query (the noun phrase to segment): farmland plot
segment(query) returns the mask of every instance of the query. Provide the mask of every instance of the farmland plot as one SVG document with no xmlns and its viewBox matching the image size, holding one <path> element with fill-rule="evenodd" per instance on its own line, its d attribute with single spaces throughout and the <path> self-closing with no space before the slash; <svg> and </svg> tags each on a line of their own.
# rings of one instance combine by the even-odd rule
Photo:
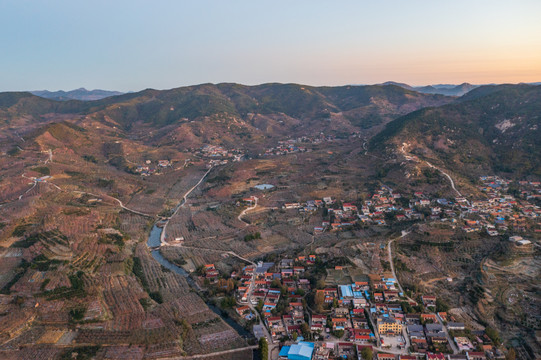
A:
<svg viewBox="0 0 541 360">
<path fill-rule="evenodd" d="M 197 294 L 190 292 L 181 296 L 177 299 L 169 303 L 165 304 L 161 310 L 174 316 L 180 319 L 185 319 L 190 324 L 194 324 L 198 322 L 211 320 L 217 317 L 215 313 L 211 311 L 201 298 Z"/>
<path fill-rule="evenodd" d="M 214 236 L 226 236 L 235 233 L 235 229 L 228 226 L 223 223 L 221 218 L 216 213 L 209 211 L 203 211 L 195 213 L 192 217 L 192 221 L 194 228 L 192 231 L 194 237 L 200 238 Z"/>
<path fill-rule="evenodd" d="M 125 233 L 129 235 L 133 238 L 139 237 L 146 229 L 149 225 L 149 219 L 133 213 L 126 211 L 121 211 L 118 216 L 119 226 L 120 230 Z"/>
<path fill-rule="evenodd" d="M 180 179 L 180 181 L 176 181 L 172 187 L 169 190 L 166 195 L 167 198 L 172 198 L 181 199 L 187 191 L 191 188 L 200 180 L 203 175 L 207 170 L 203 168 L 190 168 L 185 171 Z M 178 174 L 171 174 L 170 176 L 177 180 L 178 180 Z M 195 190 L 193 194 L 194 195 L 198 192 Z"/>
<path fill-rule="evenodd" d="M 245 342 L 235 331 L 219 318 L 215 321 L 211 320 L 206 322 L 201 322 L 191 325 L 195 330 L 196 335 L 201 346 L 207 352 L 213 352 L 245 346 Z"/>
<path fill-rule="evenodd" d="M 187 207 L 183 207 L 172 217 L 167 226 L 167 238 L 172 239 L 182 237 L 184 237 L 185 240 L 192 239 L 191 231 L 196 230 L 191 219 L 192 215 L 190 209 Z"/>
<path fill-rule="evenodd" d="M 279 224 L 281 225 L 276 225 L 272 227 L 273 231 L 285 237 L 289 238 L 291 242 L 299 245 L 304 246 L 308 244 L 312 241 L 312 236 L 306 232 L 299 230 L 297 227 L 285 225 Z"/>
<path fill-rule="evenodd" d="M 144 192 L 140 192 L 132 196 L 130 200 L 124 205 L 129 208 L 147 214 L 157 214 L 162 210 L 165 199 L 157 197 L 155 194 L 149 195 Z"/>
<path fill-rule="evenodd" d="M 22 347 L 24 348 L 0 354 L 0 359 L 13 359 L 22 360 L 26 359 L 41 360 L 49 360 L 55 358 L 61 353 L 62 349 L 49 345 L 44 345 L 44 346 Z"/>
<path fill-rule="evenodd" d="M 69 320 L 69 315 L 65 308 L 65 302 L 60 300 L 56 300 L 54 301 L 46 301 L 41 304 L 38 308 L 38 313 L 40 322 L 44 324 L 66 324 Z"/>
<path fill-rule="evenodd" d="M 136 251 L 136 256 L 140 259 L 144 278 L 150 292 L 163 292 L 164 298 L 175 298 L 189 291 L 190 287 L 183 277 L 173 272 L 168 271 L 164 272 L 160 264 L 153 259 L 148 252 L 145 244 L 139 244 Z"/>
<path fill-rule="evenodd" d="M 130 330 L 140 328 L 145 317 L 144 310 L 139 302 L 140 298 L 145 297 L 144 293 L 133 279 L 125 276 L 112 276 L 104 279 L 104 285 L 103 295 L 105 302 L 113 315 L 113 320 L 109 323 L 107 327 L 113 330 Z"/>
<path fill-rule="evenodd" d="M 202 265 L 211 263 L 215 263 L 223 259 L 222 255 L 217 252 L 211 252 L 207 250 L 190 249 L 179 247 L 169 246 L 164 247 L 160 247 L 160 251 L 164 257 L 170 261 L 170 262 L 179 264 L 183 261 L 190 262 L 188 267 L 194 269 Z"/>
<path fill-rule="evenodd" d="M 243 350 L 236 352 L 232 353 L 222 354 L 214 356 L 210 355 L 210 353 L 206 360 L 251 360 L 253 359 L 253 355 L 252 350 Z"/>
<path fill-rule="evenodd" d="M 161 343 L 148 345 L 145 352 L 144 359 L 164 359 L 169 358 L 178 357 L 182 356 L 185 352 L 179 345 L 178 341 L 164 342 Z"/>
<path fill-rule="evenodd" d="M 144 351 L 141 347 L 135 346 L 109 346 L 111 347 L 104 348 L 97 356 L 98 359 L 109 360 L 142 360 L 144 355 Z"/>
</svg>

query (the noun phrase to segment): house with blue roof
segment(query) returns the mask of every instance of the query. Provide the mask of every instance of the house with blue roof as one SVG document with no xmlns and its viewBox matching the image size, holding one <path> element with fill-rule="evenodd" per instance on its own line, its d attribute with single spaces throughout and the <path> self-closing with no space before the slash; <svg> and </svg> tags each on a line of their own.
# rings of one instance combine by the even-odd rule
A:
<svg viewBox="0 0 541 360">
<path fill-rule="evenodd" d="M 296 344 L 289 346 L 285 346 L 280 350 L 279 357 L 280 359 L 297 360 L 311 360 L 314 350 L 314 343 L 301 341 Z"/>
</svg>

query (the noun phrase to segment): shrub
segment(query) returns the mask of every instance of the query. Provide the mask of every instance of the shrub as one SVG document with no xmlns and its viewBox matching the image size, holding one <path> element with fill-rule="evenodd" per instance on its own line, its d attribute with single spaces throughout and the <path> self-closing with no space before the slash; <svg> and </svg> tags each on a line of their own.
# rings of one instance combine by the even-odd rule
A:
<svg viewBox="0 0 541 360">
<path fill-rule="evenodd" d="M 150 292 L 149 294 L 150 298 L 151 298 L 158 303 L 161 304 L 163 303 L 163 298 L 160 292 L 158 291 L 154 292 Z"/>
<path fill-rule="evenodd" d="M 84 315 L 86 312 L 86 306 L 82 305 L 79 305 L 79 306 L 72 308 L 69 312 L 70 318 L 74 321 L 79 321 L 83 319 Z"/>
<path fill-rule="evenodd" d="M 50 169 L 48 167 L 44 166 L 40 166 L 30 169 L 37 172 L 43 175 L 50 175 Z"/>
</svg>

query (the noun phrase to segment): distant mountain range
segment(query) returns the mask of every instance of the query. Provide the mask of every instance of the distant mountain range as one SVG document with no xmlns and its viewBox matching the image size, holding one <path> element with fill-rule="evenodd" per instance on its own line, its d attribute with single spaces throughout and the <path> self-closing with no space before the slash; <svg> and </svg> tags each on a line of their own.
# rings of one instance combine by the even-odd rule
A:
<svg viewBox="0 0 541 360">
<path fill-rule="evenodd" d="M 432 85 L 413 87 L 407 84 L 390 81 L 382 84 L 385 85 L 395 85 L 409 90 L 427 94 L 439 94 L 449 96 L 461 96 L 478 87 L 482 85 L 474 85 L 467 83 L 463 83 L 459 85 L 451 84 L 442 84 Z"/>
<path fill-rule="evenodd" d="M 53 100 L 60 101 L 76 100 L 87 101 L 101 100 L 105 98 L 124 94 L 123 92 L 103 90 L 99 89 L 92 90 L 88 90 L 84 88 L 74 89 L 76 90 L 66 91 L 61 90 L 57 91 L 39 90 L 29 92 L 34 95 Z M 438 94 L 448 96 L 460 96 L 464 95 L 472 90 L 485 85 L 474 85 L 467 83 L 463 83 L 459 85 L 453 84 L 438 84 L 422 86 L 411 86 L 407 84 L 391 81 L 389 81 L 378 85 L 393 85 L 412 91 L 419 92 L 425 94 Z M 540 85 L 541 81 L 534 83 L 526 83 L 529 85 Z M 487 85 L 497 85 L 495 84 L 484 84 Z M 362 87 L 367 85 L 358 85 Z"/>
<path fill-rule="evenodd" d="M 120 95 L 124 94 L 122 92 L 114 91 L 110 91 L 97 89 L 93 90 L 88 90 L 84 88 L 80 88 L 75 90 L 67 91 L 54 91 L 52 92 L 47 90 L 33 91 L 29 91 L 34 95 L 50 99 L 59 101 L 76 100 L 87 101 L 98 100 L 113 96 Z"/>
</svg>

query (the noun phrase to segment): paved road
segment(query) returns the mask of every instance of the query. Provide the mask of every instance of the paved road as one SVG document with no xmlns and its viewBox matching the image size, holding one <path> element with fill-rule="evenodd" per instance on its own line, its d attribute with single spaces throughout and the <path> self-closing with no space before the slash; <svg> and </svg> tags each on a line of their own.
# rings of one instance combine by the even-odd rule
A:
<svg viewBox="0 0 541 360">
<path fill-rule="evenodd" d="M 255 268 L 256 264 L 252 261 L 243 257 L 232 251 L 228 251 L 213 249 L 190 246 L 179 244 L 169 245 L 164 241 L 165 237 L 166 227 L 170 219 L 169 217 L 164 226 L 161 235 L 161 244 L 167 246 L 172 246 L 190 249 L 204 250 L 214 252 L 224 253 L 238 258 L 254 266 Z M 181 203 L 174 212 L 172 216 L 176 214 L 180 208 L 184 206 L 190 193 L 197 188 L 213 168 L 211 167 L 193 187 L 186 192 Z M 263 328 L 267 339 L 269 351 L 269 360 L 272 360 L 272 354 L 276 345 L 272 344 L 272 339 L 265 325 L 260 318 L 259 321 Z M 251 297 L 255 284 L 255 271 L 253 272 L 248 291 L 248 305 L 253 312 L 253 313 L 258 314 L 251 302 Z M 212 355 L 219 355 L 239 351 L 239 349 L 233 349 L 235 350 L 217 353 L 212 353 Z M 204 355 L 196 355 L 188 358 L 202 358 L 211 354 L 206 354 Z M 242 349 L 257 348 L 257 346 L 244 348 Z M 257 205 L 257 201 L 253 208 Z M 247 208 L 244 213 L 248 210 Z M 184 359 L 189 359 L 187 358 L 181 358 Z M 239 215 L 239 220 L 241 220 Z"/>
<path fill-rule="evenodd" d="M 113 199 L 118 202 L 121 208 L 125 210 L 145 217 L 154 218 L 154 216 L 140 212 L 139 211 L 128 208 L 125 206 L 124 205 L 121 200 L 118 199 L 108 195 L 105 195 Z M 95 194 L 94 196 L 96 196 Z"/>
<path fill-rule="evenodd" d="M 454 341 L 449 334 L 447 327 L 444 325 L 439 315 L 436 315 L 437 320 L 440 325 L 442 325 L 443 330 L 449 343 L 454 354 L 458 354 L 459 352 L 459 350 Z"/>
<path fill-rule="evenodd" d="M 50 163 L 48 162 L 53 162 L 53 154 L 52 149 L 50 149 L 46 152 L 48 153 L 48 158 L 45 162 L 45 164 Z"/>
<path fill-rule="evenodd" d="M 18 200 L 21 200 L 23 197 L 25 195 L 36 187 L 38 182 L 35 180 L 31 180 L 33 181 L 33 185 L 27 190 L 18 197 Z M 23 172 L 22 177 L 29 179 L 31 178 L 26 177 Z"/>
</svg>

